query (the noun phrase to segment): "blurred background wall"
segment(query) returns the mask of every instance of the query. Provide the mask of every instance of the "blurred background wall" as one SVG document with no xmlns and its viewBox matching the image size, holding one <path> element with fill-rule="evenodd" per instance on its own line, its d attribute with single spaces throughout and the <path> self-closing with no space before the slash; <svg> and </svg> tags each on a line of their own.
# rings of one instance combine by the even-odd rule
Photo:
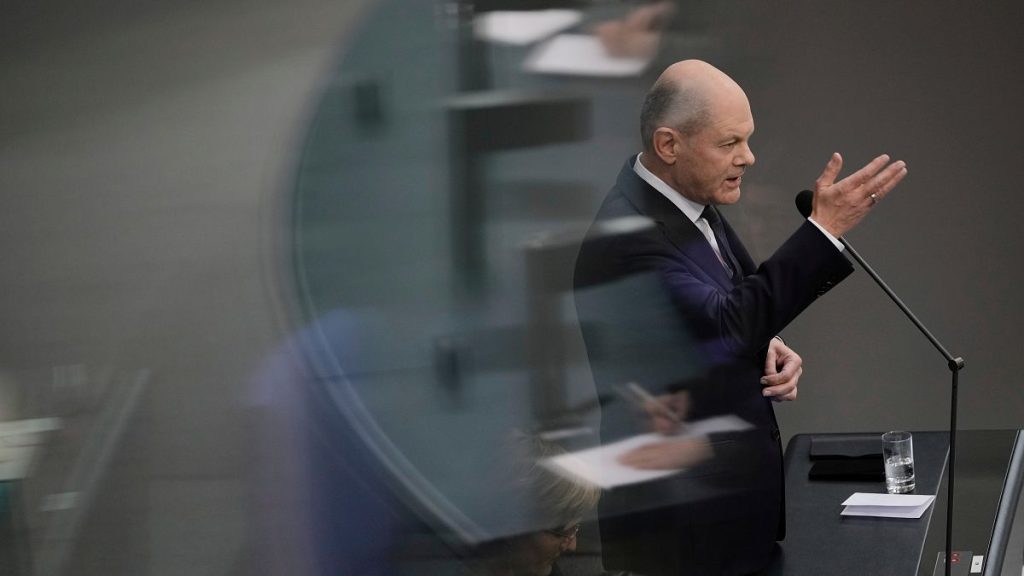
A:
<svg viewBox="0 0 1024 576">
<path fill-rule="evenodd" d="M 0 3 L 0 284 L 0 419 L 61 416 L 66 424 L 39 465 L 42 480 L 29 499 L 36 569 L 79 574 L 259 574 L 262 556 L 250 506 L 258 465 L 249 383 L 262 358 L 295 327 L 288 227 L 296 168 L 326 87 L 345 73 L 349 43 L 371 33 L 358 27 L 372 2 L 216 2 Z M 1024 318 L 1020 264 L 1024 169 L 1018 137 L 1024 127 L 1021 7 L 1010 1 L 971 7 L 954 2 L 835 3 L 771 13 L 761 33 L 743 34 L 745 54 L 772 55 L 739 63 L 734 74 L 749 94 L 759 128 L 752 144 L 758 156 L 741 206 L 728 213 L 757 256 L 764 258 L 799 224 L 791 196 L 811 184 L 833 149 L 858 166 L 883 150 L 908 161 L 911 175 L 850 238 L 951 350 L 968 361 L 961 380 L 961 424 L 967 428 L 1015 428 L 1024 424 L 1024 403 L 1018 367 L 1022 349 L 1017 328 Z M 798 432 L 945 428 L 948 419 L 948 374 L 941 359 L 860 271 L 811 308 L 784 335 L 806 360 L 799 401 L 778 407 L 785 439 Z M 588 167 L 582 192 L 570 181 L 572 206 L 533 220 L 523 205 L 497 204 L 531 225 L 491 230 L 496 267 L 518 267 L 522 240 L 563 215 L 560 225 L 586 223 L 626 156 L 637 150 L 633 129 L 642 94 L 597 85 L 611 100 L 596 104 L 592 121 L 605 140 L 520 152 L 487 165 L 496 182 L 557 153 Z M 75 508 L 51 503 L 70 470 L 95 471 L 87 506 L 66 517 L 79 527 L 71 541 L 45 519 Z M 389 258 L 379 243 L 337 226 L 339 250 L 360 249 L 367 260 Z M 522 298 L 521 285 L 502 284 L 491 294 Z M 415 54 L 403 52 L 393 76 L 416 66 Z M 415 413 L 407 405 L 382 405 L 392 418 Z M 397 28 L 436 31 L 410 19 Z M 415 131 L 399 117 L 395 128 Z"/>
<path fill-rule="evenodd" d="M 103 408 L 62 390 L 62 373 L 76 373 L 75 384 L 104 401 L 113 397 L 103 388 L 119 374 L 149 370 L 150 377 L 123 426 L 88 511 L 81 518 L 80 541 L 63 548 L 35 530 L 35 570 L 46 570 L 59 554 L 75 574 L 258 574 L 246 489 L 253 467 L 244 414 L 245 391 L 257 364 L 283 332 L 268 258 L 276 219 L 272 206 L 285 190 L 310 107 L 363 2 L 4 2 L 0 7 L 0 149 L 2 301 L 0 305 L 0 412 L 5 418 L 85 415 L 90 430 L 70 430 L 58 438 L 74 447 L 57 467 L 65 478 Z M 44 494 L 34 494 L 29 516 L 36 519 Z"/>
</svg>

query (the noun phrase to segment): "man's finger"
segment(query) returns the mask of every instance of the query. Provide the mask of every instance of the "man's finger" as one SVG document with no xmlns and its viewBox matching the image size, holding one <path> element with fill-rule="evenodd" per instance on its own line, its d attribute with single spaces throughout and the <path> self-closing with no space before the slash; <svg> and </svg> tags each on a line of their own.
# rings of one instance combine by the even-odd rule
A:
<svg viewBox="0 0 1024 576">
<path fill-rule="evenodd" d="M 785 362 L 782 367 L 782 370 L 771 374 L 766 373 L 761 379 L 761 383 L 766 386 L 771 386 L 780 384 L 786 382 L 799 375 L 799 371 L 802 370 L 800 362 Z"/>
<path fill-rule="evenodd" d="M 789 384 L 796 385 L 803 371 L 801 365 L 788 365 L 782 371 L 775 375 L 765 376 L 761 377 L 761 384 L 766 387 L 778 386 L 784 384 Z"/>
<path fill-rule="evenodd" d="M 847 177 L 840 183 L 848 187 L 849 191 L 855 189 L 867 183 L 872 177 L 877 175 L 890 160 L 889 155 L 883 154 L 877 157 L 860 169 Z"/>
<path fill-rule="evenodd" d="M 832 186 L 841 170 L 843 161 L 840 153 L 834 152 L 823 171 L 816 181 L 817 188 Z"/>
<path fill-rule="evenodd" d="M 762 394 L 766 397 L 784 397 L 796 390 L 796 383 L 792 381 L 787 381 L 786 383 L 773 386 L 764 387 Z"/>
<path fill-rule="evenodd" d="M 773 347 L 769 346 L 764 367 L 764 374 L 768 376 L 777 374 L 777 352 Z"/>
<path fill-rule="evenodd" d="M 798 388 L 794 388 L 794 390 L 788 394 L 782 396 L 772 397 L 772 400 L 777 402 L 786 401 L 792 401 L 796 399 L 798 394 Z"/>
<path fill-rule="evenodd" d="M 874 177 L 869 184 L 870 192 L 875 194 L 878 199 L 882 198 L 898 184 L 907 174 L 907 168 L 905 162 L 899 161 L 888 166 L 881 172 Z"/>
<path fill-rule="evenodd" d="M 761 378 L 761 384 L 767 388 L 782 385 L 790 382 L 793 379 L 794 373 L 780 373 L 772 376 L 765 376 Z"/>
<path fill-rule="evenodd" d="M 761 384 L 767 387 L 776 386 L 789 381 L 793 377 L 792 371 L 788 372 L 784 371 L 773 375 L 766 375 L 761 378 Z"/>
</svg>

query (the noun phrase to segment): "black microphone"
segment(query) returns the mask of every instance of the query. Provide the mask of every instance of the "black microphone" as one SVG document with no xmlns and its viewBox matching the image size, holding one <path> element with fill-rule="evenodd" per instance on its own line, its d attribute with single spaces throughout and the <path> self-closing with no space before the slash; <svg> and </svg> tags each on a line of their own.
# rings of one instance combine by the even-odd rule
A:
<svg viewBox="0 0 1024 576">
<path fill-rule="evenodd" d="M 959 357 L 954 358 L 919 320 L 864 259 L 856 251 L 844 237 L 837 238 L 849 253 L 942 355 L 952 373 L 950 430 L 947 493 L 947 518 L 945 552 L 945 575 L 950 576 L 952 549 L 953 497 L 955 454 L 958 376 L 959 370 L 964 367 L 964 360 Z M 795 202 L 799 211 L 805 218 L 809 218 L 813 210 L 813 191 L 803 190 L 796 195 Z"/>
<path fill-rule="evenodd" d="M 809 218 L 813 209 L 813 192 L 809 190 L 803 190 L 796 195 L 795 202 L 798 210 L 804 218 Z"/>
</svg>

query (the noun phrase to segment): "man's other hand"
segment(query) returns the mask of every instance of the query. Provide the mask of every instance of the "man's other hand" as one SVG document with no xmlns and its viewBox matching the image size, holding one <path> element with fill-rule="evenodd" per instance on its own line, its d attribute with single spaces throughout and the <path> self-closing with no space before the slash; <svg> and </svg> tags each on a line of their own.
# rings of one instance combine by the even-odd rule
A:
<svg viewBox="0 0 1024 576">
<path fill-rule="evenodd" d="M 776 401 L 790 401 L 796 399 L 798 392 L 798 382 L 802 372 L 802 358 L 778 338 L 773 338 L 769 345 L 764 370 L 764 375 L 761 379 L 761 383 L 764 387 L 762 392 L 764 396 Z"/>
</svg>

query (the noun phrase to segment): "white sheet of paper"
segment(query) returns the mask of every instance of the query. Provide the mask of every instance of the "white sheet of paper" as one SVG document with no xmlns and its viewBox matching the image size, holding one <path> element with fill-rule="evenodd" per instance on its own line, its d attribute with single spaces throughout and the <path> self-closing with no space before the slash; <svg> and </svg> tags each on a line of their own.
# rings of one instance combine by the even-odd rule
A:
<svg viewBox="0 0 1024 576">
<path fill-rule="evenodd" d="M 0 437 L 13 436 L 25 434 L 32 434 L 60 429 L 61 425 L 59 418 L 49 417 L 51 418 L 40 418 L 0 422 Z"/>
<path fill-rule="evenodd" d="M 865 493 L 855 493 L 841 504 L 845 507 L 840 515 L 849 516 L 864 516 L 898 518 L 920 518 L 934 500 L 936 496 L 930 495 L 889 494 Z"/>
<path fill-rule="evenodd" d="M 546 38 L 578 23 L 583 18 L 579 10 L 557 9 L 532 11 L 500 11 L 486 12 L 475 17 L 474 22 L 474 35 L 481 40 L 510 45 L 528 45 Z"/>
<path fill-rule="evenodd" d="M 624 77 L 640 75 L 649 63 L 650 59 L 640 58 L 623 58 L 610 56 L 595 36 L 578 34 L 561 34 L 535 48 L 524 62 L 524 70 L 537 73 L 615 77 Z"/>
<path fill-rule="evenodd" d="M 59 429 L 62 425 L 59 418 L 52 417 L 0 422 L 0 442 L 7 447 L 41 444 L 44 439 L 44 433 Z"/>
<path fill-rule="evenodd" d="M 677 474 L 683 470 L 642 470 L 620 464 L 617 460 L 622 454 L 646 444 L 657 442 L 666 439 L 663 435 L 652 433 L 634 436 L 620 441 L 597 447 L 561 455 L 543 460 L 541 464 L 556 472 L 571 478 L 606 489 L 626 485 L 649 481 Z M 750 424 L 735 416 L 722 416 L 689 423 L 686 432 L 675 437 L 686 437 L 701 436 L 717 432 L 739 431 L 751 428 Z"/>
</svg>

